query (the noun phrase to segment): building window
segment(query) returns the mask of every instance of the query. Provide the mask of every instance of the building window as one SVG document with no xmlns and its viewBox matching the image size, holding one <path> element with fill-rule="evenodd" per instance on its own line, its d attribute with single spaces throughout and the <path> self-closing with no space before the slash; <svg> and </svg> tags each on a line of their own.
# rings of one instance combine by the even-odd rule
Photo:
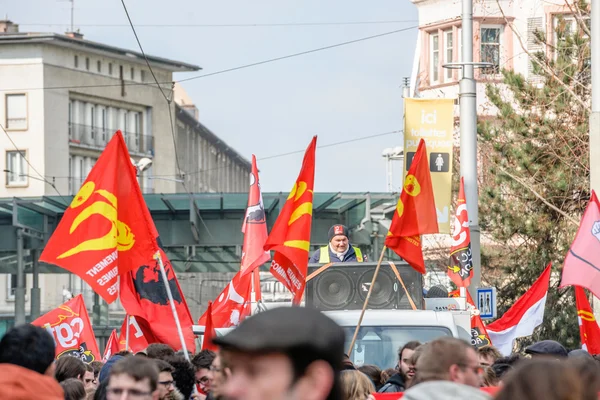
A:
<svg viewBox="0 0 600 400">
<path fill-rule="evenodd" d="M 134 129 L 135 142 L 135 146 L 134 148 L 139 151 L 140 125 L 140 113 L 135 111 L 134 116 L 134 125 L 133 129 Z"/>
<path fill-rule="evenodd" d="M 501 27 L 481 27 L 481 62 L 491 63 L 494 67 L 483 69 L 488 74 L 498 74 L 500 69 L 500 58 L 501 36 Z"/>
<path fill-rule="evenodd" d="M 108 65 L 108 73 L 111 77 L 113 74 L 113 65 L 114 64 L 110 63 Z"/>
<path fill-rule="evenodd" d="M 453 37 L 453 31 L 444 31 L 444 37 L 445 59 L 445 63 L 452 63 L 453 61 L 454 42 Z M 453 73 L 454 69 L 450 68 L 445 68 L 444 75 L 446 81 L 450 81 L 453 77 Z"/>
<path fill-rule="evenodd" d="M 588 39 L 588 36 L 580 26 L 576 17 L 572 15 L 567 14 L 565 15 L 556 15 L 553 19 L 553 33 L 554 59 L 556 60 L 559 54 L 565 55 L 569 54 L 573 59 L 574 63 L 577 63 L 577 54 L 576 43 L 568 47 L 568 39 L 576 36 L 584 39 Z M 589 16 L 583 16 L 583 22 L 591 31 L 591 21 Z"/>
<path fill-rule="evenodd" d="M 133 67 L 130 70 L 130 79 L 133 81 L 135 78 L 135 71 Z"/>
<path fill-rule="evenodd" d="M 91 108 L 91 139 L 94 139 L 95 137 L 96 118 L 95 112 L 95 108 L 93 105 Z"/>
<path fill-rule="evenodd" d="M 79 60 L 77 55 L 75 55 L 74 58 L 74 66 L 75 68 L 79 68 Z"/>
<path fill-rule="evenodd" d="M 86 69 L 87 70 L 89 71 L 90 69 L 90 61 L 89 57 L 86 57 L 85 63 Z"/>
<path fill-rule="evenodd" d="M 104 108 L 102 108 L 101 115 L 101 121 L 102 137 L 102 141 L 105 142 L 106 142 L 107 121 L 107 110 Z"/>
<path fill-rule="evenodd" d="M 141 70 L 140 73 L 140 78 L 141 82 L 145 82 L 146 78 L 146 72 L 145 70 Z"/>
<path fill-rule="evenodd" d="M 27 129 L 27 99 L 26 94 L 23 93 L 19 94 L 6 94 L 6 122 L 5 124 L 7 129 L 19 130 L 23 130 Z"/>
<path fill-rule="evenodd" d="M 25 157 L 26 155 L 26 151 L 21 150 L 19 151 L 7 151 L 6 154 L 6 182 L 7 186 L 26 186 L 28 183 L 27 169 Z"/>
<path fill-rule="evenodd" d="M 431 66 L 430 75 L 430 83 L 435 83 L 439 82 L 439 67 L 440 61 L 439 36 L 436 32 L 436 34 L 430 34 L 430 62 Z"/>
<path fill-rule="evenodd" d="M 97 72 L 100 73 L 101 73 L 102 69 L 101 62 L 99 59 L 97 62 Z"/>
</svg>

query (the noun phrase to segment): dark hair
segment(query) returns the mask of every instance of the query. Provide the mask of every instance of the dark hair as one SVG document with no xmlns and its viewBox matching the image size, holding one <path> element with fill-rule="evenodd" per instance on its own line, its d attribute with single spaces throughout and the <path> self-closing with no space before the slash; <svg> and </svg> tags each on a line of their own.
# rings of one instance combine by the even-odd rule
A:
<svg viewBox="0 0 600 400">
<path fill-rule="evenodd" d="M 126 357 L 116 362 L 112 368 L 111 368 L 108 381 L 110 382 L 110 377 L 124 374 L 129 376 L 138 382 L 148 378 L 151 392 L 155 391 L 157 387 L 158 377 L 159 372 L 155 362 L 151 360 L 142 357 L 132 356 L 130 357 Z"/>
<path fill-rule="evenodd" d="M 209 369 L 212 363 L 216 356 L 216 353 L 210 350 L 202 350 L 197 354 L 193 357 L 191 361 L 197 371 L 200 369 Z"/>
<path fill-rule="evenodd" d="M 106 379 L 105 380 L 99 383 L 94 394 L 94 400 L 106 400 L 108 381 L 110 380 Z"/>
<path fill-rule="evenodd" d="M 492 369 L 498 381 L 502 380 L 502 379 L 506 373 L 515 368 L 516 364 L 518 364 L 522 359 L 520 355 L 516 354 L 508 357 L 503 357 L 498 359 L 494 362 L 490 368 Z"/>
<path fill-rule="evenodd" d="M 413 350 L 413 351 L 420 346 L 421 346 L 421 343 L 418 341 L 408 341 L 404 346 L 399 349 L 398 353 L 398 357 L 399 363 L 401 362 L 402 354 L 405 349 Z"/>
<path fill-rule="evenodd" d="M 385 383 L 388 380 L 394 375 L 398 372 L 395 368 L 387 368 L 381 372 L 381 382 Z"/>
<path fill-rule="evenodd" d="M 379 389 L 382 383 L 383 383 L 381 379 L 382 371 L 377 365 L 373 365 L 368 364 L 358 367 L 358 370 L 368 376 L 371 380 L 376 388 L 377 389 Z"/>
<path fill-rule="evenodd" d="M 83 383 L 79 380 L 75 378 L 70 378 L 60 382 L 60 383 L 65 395 L 64 400 L 81 400 L 86 398 L 86 392 Z"/>
<path fill-rule="evenodd" d="M 194 389 L 195 381 L 195 367 L 181 355 L 173 355 L 164 359 L 175 369 L 172 373 L 177 389 L 182 393 L 185 399 L 189 399 Z"/>
<path fill-rule="evenodd" d="M 174 373 L 174 369 L 172 365 L 167 362 L 163 360 L 157 359 L 152 360 L 155 362 L 158 369 L 159 373 L 164 372 Z"/>
<path fill-rule="evenodd" d="M 28 324 L 24 324 L 13 328 L 6 333 L 0 341 L 0 363 L 7 363 L 16 365 L 36 372 L 41 374 L 45 373 L 54 361 L 55 353 L 55 346 L 53 337 L 44 329 L 39 327 Z"/>
<path fill-rule="evenodd" d="M 176 353 L 170 346 L 160 343 L 153 343 L 148 346 L 146 350 L 147 357 L 153 359 L 165 359 L 165 357 L 172 356 Z"/>
<path fill-rule="evenodd" d="M 503 382 L 502 388 L 495 397 L 496 400 L 511 400 L 515 399 L 524 400 L 535 400 L 539 399 L 550 400 L 578 400 L 583 399 L 582 394 L 583 394 L 582 383 L 574 368 L 570 367 L 567 363 L 557 362 L 553 359 L 540 358 L 524 361 L 514 370 L 509 372 Z"/>
<path fill-rule="evenodd" d="M 71 356 L 63 356 L 58 359 L 56 363 L 55 377 L 58 382 L 61 382 L 67 379 L 72 378 L 82 379 L 86 371 L 86 367 L 84 363 L 78 358 Z"/>
<path fill-rule="evenodd" d="M 93 361 L 90 365 L 93 367 L 94 373 L 95 378 L 98 378 L 98 376 L 101 370 L 104 365 L 104 363 L 100 361 Z"/>
<path fill-rule="evenodd" d="M 92 372 L 92 373 L 94 372 L 94 368 L 89 364 L 85 364 L 84 362 L 85 369 L 86 367 L 86 372 Z"/>
<path fill-rule="evenodd" d="M 127 357 L 133 356 L 133 353 L 127 350 L 122 350 L 112 355 L 113 356 L 120 355 L 118 356 Z"/>
</svg>

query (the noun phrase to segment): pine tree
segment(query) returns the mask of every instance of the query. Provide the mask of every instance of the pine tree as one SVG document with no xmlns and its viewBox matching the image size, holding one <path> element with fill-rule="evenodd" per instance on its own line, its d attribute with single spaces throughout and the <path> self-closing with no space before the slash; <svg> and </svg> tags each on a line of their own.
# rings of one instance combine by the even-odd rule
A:
<svg viewBox="0 0 600 400">
<path fill-rule="evenodd" d="M 553 274 L 546 304 L 544 323 L 531 338 L 521 340 L 519 344 L 521 349 L 530 342 L 545 339 L 557 340 L 570 349 L 579 347 L 579 333 L 573 288 L 558 289 L 563 260 L 576 232 L 583 211 L 589 199 L 589 138 L 590 62 L 588 6 L 582 2 L 574 5 L 575 24 L 564 18 L 558 20 L 556 31 L 556 44 L 546 53 L 531 54 L 533 70 L 541 79 L 537 84 L 512 71 L 503 70 L 503 85 L 487 85 L 486 92 L 488 99 L 499 111 L 496 119 L 480 122 L 478 130 L 484 177 L 480 187 L 480 214 L 482 233 L 496 244 L 482 247 L 483 282 L 498 287 L 498 316 L 502 315 L 531 285 L 549 262 L 553 262 Z M 547 37 L 538 31 L 535 38 L 546 47 Z"/>
</svg>

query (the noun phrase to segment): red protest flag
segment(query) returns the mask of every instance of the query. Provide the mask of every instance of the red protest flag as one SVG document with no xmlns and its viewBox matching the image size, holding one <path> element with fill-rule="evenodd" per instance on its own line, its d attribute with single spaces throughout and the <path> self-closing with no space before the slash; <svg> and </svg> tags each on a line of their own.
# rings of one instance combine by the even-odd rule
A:
<svg viewBox="0 0 600 400">
<path fill-rule="evenodd" d="M 113 355 L 119 352 L 118 338 L 117 336 L 116 329 L 113 329 L 109 338 L 107 341 L 102 360 L 104 362 L 108 361 L 111 357 Z"/>
<path fill-rule="evenodd" d="M 147 348 L 149 344 L 145 337 L 142 329 L 134 316 L 126 316 L 122 324 L 118 341 L 118 345 L 119 351 L 126 350 L 136 353 Z M 127 347 L 127 322 L 129 322 L 129 343 Z"/>
<path fill-rule="evenodd" d="M 438 233 L 437 215 L 435 205 L 425 141 L 421 139 L 411 165 L 407 173 L 402 191 L 391 224 L 388 234 L 385 240 L 385 245 L 394 251 L 415 269 L 422 274 L 426 273 L 422 252 L 420 235 L 425 234 Z"/>
<path fill-rule="evenodd" d="M 33 325 L 43 327 L 53 336 L 56 346 L 56 359 L 65 356 L 74 356 L 79 358 L 87 364 L 100 359 L 99 351 L 94 333 L 89 318 L 82 295 L 80 294 L 57 308 L 43 315 L 31 323 Z"/>
<path fill-rule="evenodd" d="M 480 312 L 477 308 L 469 292 L 466 290 L 466 297 L 467 309 L 471 314 L 471 344 L 477 348 L 482 347 L 489 345 L 493 345 L 490 339 L 485 326 L 480 316 Z M 456 290 L 449 293 L 449 297 L 460 297 L 460 290 Z"/>
<path fill-rule="evenodd" d="M 448 275 L 457 287 L 469 287 L 473 274 L 473 265 L 471 248 L 469 223 L 464 188 L 464 180 L 461 176 L 459 195 L 457 200 L 452 237 L 452 245 L 450 253 L 450 264 L 447 271 Z"/>
<path fill-rule="evenodd" d="M 310 244 L 310 237 L 312 217 L 315 162 L 315 153 L 317 137 L 314 136 L 305 153 L 301 169 L 296 182 L 273 227 L 265 245 L 264 250 L 273 250 L 274 254 L 270 269 L 272 274 L 294 294 L 294 303 L 299 304 L 303 294 L 307 274 Z"/>
<path fill-rule="evenodd" d="M 260 187 L 258 171 L 255 155 L 252 155 L 252 168 L 248 201 L 246 213 L 242 228 L 244 235 L 244 239 L 242 253 L 241 269 L 246 274 L 251 272 L 262 265 L 270 259 L 270 252 L 263 249 L 268 236 L 266 218 Z"/>
<path fill-rule="evenodd" d="M 171 308 L 158 261 L 150 256 L 135 269 L 122 276 L 120 280 L 120 300 L 128 315 L 135 317 L 148 343 L 165 343 L 177 350 L 182 348 L 177 328 Z M 188 351 L 195 352 L 195 341 L 192 329 L 193 321 L 186 301 L 178 282 L 173 268 L 164 251 L 160 248 L 160 252 L 177 313 L 179 318 L 186 345 Z"/>
<path fill-rule="evenodd" d="M 582 348 L 592 354 L 600 354 L 600 329 L 593 313 L 584 289 L 578 286 L 575 286 L 575 294 L 578 319 Z"/>
<path fill-rule="evenodd" d="M 212 343 L 212 339 L 216 337 L 216 333 L 215 328 L 213 324 L 212 317 L 212 303 L 210 301 L 206 312 L 207 318 L 206 316 L 206 321 L 205 328 L 201 350 L 208 350 L 217 351 L 218 349 L 216 345 Z"/>
<path fill-rule="evenodd" d="M 575 238 L 568 252 L 564 262 L 560 287 L 564 287 L 568 285 L 574 285 L 586 288 L 592 292 L 596 297 L 600 297 L 600 204 L 593 190 L 590 200 L 581 220 L 579 228 Z"/>
<path fill-rule="evenodd" d="M 132 164 L 121 132 L 117 131 L 108 144 L 89 174 L 83 185 L 73 199 L 40 257 L 41 261 L 59 266 L 77 275 L 87 282 L 107 303 L 112 303 L 118 296 L 118 277 L 143 263 L 157 251 L 156 239 L 157 233 L 141 193 L 136 177 L 135 168 Z"/>
<path fill-rule="evenodd" d="M 212 326 L 215 328 L 227 328 L 239 325 L 239 323 L 251 313 L 251 297 L 253 274 L 245 274 L 238 272 L 226 287 L 214 301 L 211 306 L 210 313 L 212 320 Z M 199 320 L 197 324 L 206 326 L 209 310 L 206 311 Z"/>
</svg>

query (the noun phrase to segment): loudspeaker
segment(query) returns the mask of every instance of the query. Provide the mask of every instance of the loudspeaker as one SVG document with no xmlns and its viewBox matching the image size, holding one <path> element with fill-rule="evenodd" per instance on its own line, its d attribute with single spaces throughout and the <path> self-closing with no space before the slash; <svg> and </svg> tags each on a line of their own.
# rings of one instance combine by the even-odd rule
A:
<svg viewBox="0 0 600 400">
<path fill-rule="evenodd" d="M 336 263 L 307 282 L 305 294 L 306 306 L 313 307 L 323 311 L 328 310 L 347 310 L 362 309 L 365 300 L 376 268 L 376 263 Z M 381 267 L 370 298 L 368 309 L 412 309 L 405 292 L 388 263 L 384 263 Z M 422 275 L 404 262 L 396 262 L 396 266 L 416 307 L 421 309 L 423 304 Z M 318 270 L 323 264 L 310 264 L 308 270 L 309 275 Z"/>
</svg>

